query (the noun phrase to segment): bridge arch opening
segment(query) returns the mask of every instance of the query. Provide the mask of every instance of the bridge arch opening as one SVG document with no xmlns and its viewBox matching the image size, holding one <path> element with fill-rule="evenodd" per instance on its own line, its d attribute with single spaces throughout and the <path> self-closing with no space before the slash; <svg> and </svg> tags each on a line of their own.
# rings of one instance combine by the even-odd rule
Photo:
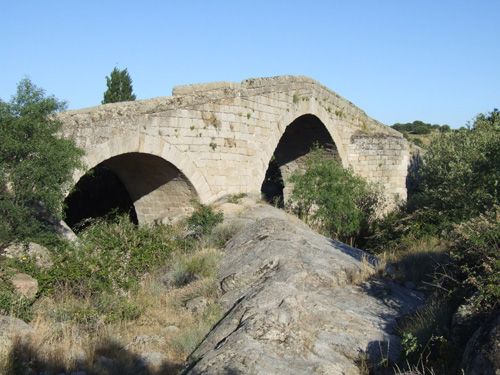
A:
<svg viewBox="0 0 500 375">
<path fill-rule="evenodd" d="M 196 191 L 190 181 L 175 165 L 160 157 L 145 153 L 133 152 L 118 155 L 105 160 L 93 168 L 81 178 L 67 197 L 65 203 L 65 220 L 71 228 L 77 231 L 82 228 L 93 218 L 104 217 L 113 213 L 128 214 L 132 222 L 139 224 L 161 221 L 169 221 L 186 214 L 192 210 L 192 201 L 197 198 Z"/>
<path fill-rule="evenodd" d="M 336 160 L 340 162 L 340 157 L 337 148 L 333 139 L 323 122 L 317 117 L 311 114 L 307 114 L 299 117 L 289 124 L 281 137 L 269 163 L 264 180 L 261 187 L 261 192 L 264 199 L 269 202 L 280 207 L 284 207 L 290 196 L 292 187 L 287 181 L 294 172 L 305 169 L 306 158 L 313 148 L 317 146 L 322 148 L 327 151 L 327 155 L 331 155 L 332 160 Z"/>
</svg>

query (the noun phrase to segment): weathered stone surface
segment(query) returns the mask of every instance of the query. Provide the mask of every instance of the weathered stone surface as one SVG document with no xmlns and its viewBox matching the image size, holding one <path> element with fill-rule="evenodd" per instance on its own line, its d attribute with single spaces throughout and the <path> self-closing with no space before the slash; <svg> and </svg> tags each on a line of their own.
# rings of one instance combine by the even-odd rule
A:
<svg viewBox="0 0 500 375">
<path fill-rule="evenodd" d="M 233 373 L 256 374 L 359 374 L 355 361 L 362 352 L 375 359 L 383 357 L 397 359 L 401 345 L 395 333 L 395 323 L 397 318 L 415 309 L 423 299 L 417 292 L 409 290 L 389 281 L 374 279 L 354 286 L 350 281 L 363 270 L 363 252 L 326 238 L 315 233 L 297 219 L 269 206 L 260 205 L 235 217 L 245 227 L 227 244 L 219 273 L 221 302 L 227 312 L 191 356 L 192 364 L 188 374 L 216 374 Z"/>
<path fill-rule="evenodd" d="M 140 222 L 150 222 L 176 216 L 184 211 L 193 197 L 198 197 L 202 203 L 211 203 L 228 194 L 259 193 L 271 159 L 285 133 L 297 119 L 300 128 L 291 139 L 288 149 L 294 149 L 311 126 L 311 118 L 322 124 L 317 130 L 322 129 L 333 142 L 335 151 L 343 165 L 352 167 L 356 173 L 380 184 L 388 197 L 406 199 L 406 179 L 409 156 L 408 142 L 396 131 L 372 119 L 352 103 L 308 77 L 283 76 L 270 78 L 249 79 L 239 83 L 220 83 L 175 87 L 172 96 L 139 101 L 109 104 L 60 114 L 63 125 L 63 136 L 73 138 L 86 152 L 85 163 L 89 169 L 101 163 L 118 175 L 130 193 Z M 75 176 L 76 181 L 84 172 Z"/>
<path fill-rule="evenodd" d="M 17 273 L 11 278 L 11 282 L 16 292 L 21 295 L 27 298 L 31 298 L 35 297 L 38 291 L 38 281 L 30 276 L 26 274 L 22 273 Z"/>
<path fill-rule="evenodd" d="M 57 233 L 67 240 L 72 242 L 77 240 L 78 239 L 76 235 L 68 225 L 63 220 L 59 220 L 57 224 L 54 225 L 54 229 L 55 229 Z"/>
<path fill-rule="evenodd" d="M 21 260 L 26 257 L 34 259 L 37 266 L 41 268 L 50 268 L 53 264 L 50 251 L 43 246 L 35 243 L 31 242 L 27 244 L 18 244 L 20 243 L 13 244 L 4 249 L 4 256 L 8 258 L 20 259 Z"/>
<path fill-rule="evenodd" d="M 482 324 L 473 335 L 467 344 L 462 360 L 462 367 L 466 375 L 500 375 L 500 316 L 497 315 Z"/>
</svg>

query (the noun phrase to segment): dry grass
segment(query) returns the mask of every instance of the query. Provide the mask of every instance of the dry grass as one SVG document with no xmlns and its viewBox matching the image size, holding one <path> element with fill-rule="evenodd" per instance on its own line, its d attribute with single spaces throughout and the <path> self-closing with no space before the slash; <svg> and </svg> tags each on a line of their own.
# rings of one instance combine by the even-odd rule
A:
<svg viewBox="0 0 500 375">
<path fill-rule="evenodd" d="M 363 256 L 360 263 L 359 268 L 353 268 L 346 270 L 346 277 L 349 284 L 357 285 L 362 283 L 377 275 L 382 275 L 385 269 L 386 265 L 386 261 L 385 256 L 378 259 L 371 259 L 367 256 Z"/>
<path fill-rule="evenodd" d="M 444 264 L 448 261 L 448 256 L 446 252 L 447 245 L 437 238 L 430 236 L 418 239 L 408 239 L 405 243 L 403 248 L 390 251 L 383 254 L 387 262 L 391 267 L 390 276 L 399 281 L 410 281 L 418 285 L 425 282 L 429 282 L 436 271 Z"/>
<path fill-rule="evenodd" d="M 138 291 L 124 297 L 127 302 L 141 307 L 142 312 L 138 318 L 133 320 L 115 320 L 108 323 L 104 316 L 89 314 L 87 308 L 92 307 L 89 299 L 77 299 L 64 291 L 40 300 L 35 309 L 35 318 L 32 323 L 33 331 L 30 335 L 14 341 L 14 349 L 5 348 L 0 358 L 0 373 L 21 373 L 20 369 L 15 368 L 16 363 L 29 362 L 31 367 L 54 371 L 75 371 L 79 369 L 86 369 L 98 374 L 119 374 L 134 373 L 137 364 L 144 353 L 161 353 L 163 356 L 162 367 L 156 371 L 172 371 L 180 367 L 190 353 L 220 317 L 220 307 L 214 302 L 218 294 L 213 272 L 184 286 L 175 288 L 164 285 L 161 281 L 161 275 L 149 275 L 144 278 Z M 185 308 L 185 302 L 197 296 L 203 296 L 207 302 L 206 307 L 200 311 L 193 312 Z M 201 249 L 188 257 L 189 259 L 218 257 L 215 250 Z M 102 368 L 107 361 L 112 364 L 113 369 L 109 371 Z M 150 368 L 148 373 L 155 373 L 155 368 Z"/>
<path fill-rule="evenodd" d="M 396 365 L 394 370 L 394 374 L 397 375 L 434 375 L 436 374 L 434 370 L 432 368 L 428 368 L 422 365 L 411 366 L 411 365 L 407 363 L 407 369 L 405 370 L 400 369 L 399 366 Z"/>
</svg>

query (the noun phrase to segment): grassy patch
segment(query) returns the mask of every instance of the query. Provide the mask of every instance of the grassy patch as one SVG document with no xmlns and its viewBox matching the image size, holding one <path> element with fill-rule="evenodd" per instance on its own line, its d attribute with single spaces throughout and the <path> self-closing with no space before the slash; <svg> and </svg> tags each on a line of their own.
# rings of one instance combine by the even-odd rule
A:
<svg viewBox="0 0 500 375">
<path fill-rule="evenodd" d="M 245 193 L 240 193 L 238 194 L 232 194 L 227 198 L 228 203 L 238 204 L 242 198 L 246 197 L 248 195 Z"/>
<path fill-rule="evenodd" d="M 216 266 L 220 257 L 220 252 L 214 249 L 204 249 L 193 254 L 182 255 L 177 257 L 172 268 L 172 283 L 176 286 L 182 286 L 199 279 L 215 277 L 216 270 Z"/>
<path fill-rule="evenodd" d="M 108 357 L 114 367 L 110 373 L 133 373 L 142 353 L 149 351 L 165 354 L 166 362 L 159 373 L 179 368 L 190 352 L 208 332 L 221 315 L 221 307 L 215 302 L 218 294 L 215 278 L 220 252 L 217 247 L 223 246 L 236 230 L 234 226 L 218 225 L 223 218 L 221 213 L 214 212 L 210 207 L 200 205 L 191 217 L 175 226 L 153 225 L 136 227 L 123 216 L 110 221 L 96 221 L 81 233 L 78 244 L 58 244 L 50 249 L 54 265 L 49 269 L 39 269 L 33 259 L 2 259 L 0 266 L 0 313 L 13 315 L 32 322 L 33 332 L 15 342 L 12 349 L 4 348 L 0 360 L 0 373 L 22 374 L 35 368 L 55 372 L 69 372 L 84 369 L 93 373 L 105 373 L 100 362 L 103 356 Z M 18 297 L 8 279 L 15 272 L 25 272 L 38 279 L 40 289 L 36 298 L 29 300 Z M 202 296 L 207 305 L 193 312 L 186 308 L 186 301 Z M 176 282 L 167 285 L 162 281 L 166 269 Z M 147 367 L 148 373 L 153 374 L 156 370 Z"/>
</svg>

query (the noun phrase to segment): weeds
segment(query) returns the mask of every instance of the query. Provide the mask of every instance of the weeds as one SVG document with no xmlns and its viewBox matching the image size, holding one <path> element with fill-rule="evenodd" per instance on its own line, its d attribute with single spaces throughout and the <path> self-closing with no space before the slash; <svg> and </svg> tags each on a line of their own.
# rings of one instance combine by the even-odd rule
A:
<svg viewBox="0 0 500 375">
<path fill-rule="evenodd" d="M 220 212 L 215 212 L 211 207 L 200 204 L 199 203 L 197 209 L 193 213 L 187 220 L 187 224 L 189 229 L 192 233 L 195 238 L 200 238 L 205 235 L 209 235 L 213 230 L 215 226 L 223 221 L 223 214 Z"/>
<path fill-rule="evenodd" d="M 217 226 L 223 219 L 222 215 L 201 204 L 191 217 L 175 226 L 154 225 L 137 227 L 121 216 L 110 222 L 96 221 L 81 233 L 78 245 L 67 244 L 51 249 L 53 260 L 52 268 L 44 270 L 38 268 L 32 259 L 14 260 L 2 260 L 0 267 L 0 307 L 3 313 L 12 313 L 26 320 L 32 319 L 33 332 L 14 343 L 10 353 L 6 347 L 0 361 L 0 373 L 20 374 L 35 369 L 52 372 L 69 372 L 84 369 L 93 373 L 102 373 L 103 369 L 100 362 L 103 357 L 114 366 L 111 373 L 132 373 L 143 351 L 163 352 L 168 360 L 166 369 L 178 368 L 192 350 L 220 317 L 222 308 L 214 302 L 218 295 L 215 279 L 220 252 L 212 246 L 224 244 L 237 229 L 232 226 Z M 16 296 L 7 280 L 10 272 L 25 271 L 39 280 L 40 292 L 35 300 L 21 300 Z M 208 305 L 195 313 L 184 308 L 186 301 L 200 296 L 206 299 Z M 166 269 L 174 275 L 175 287 L 164 285 L 161 281 L 161 271 Z M 197 235 L 186 237 L 186 228 Z M 147 338 L 162 337 L 158 342 Z"/>
<path fill-rule="evenodd" d="M 248 195 L 245 193 L 240 193 L 238 194 L 233 194 L 229 196 L 227 200 L 228 202 L 229 203 L 238 204 L 242 198 L 246 197 Z"/>
<path fill-rule="evenodd" d="M 216 266 L 220 257 L 220 252 L 213 249 L 205 249 L 193 254 L 180 256 L 176 259 L 172 269 L 172 280 L 174 285 L 178 287 L 191 283 L 193 281 L 205 278 L 211 278 L 215 276 Z"/>
</svg>

